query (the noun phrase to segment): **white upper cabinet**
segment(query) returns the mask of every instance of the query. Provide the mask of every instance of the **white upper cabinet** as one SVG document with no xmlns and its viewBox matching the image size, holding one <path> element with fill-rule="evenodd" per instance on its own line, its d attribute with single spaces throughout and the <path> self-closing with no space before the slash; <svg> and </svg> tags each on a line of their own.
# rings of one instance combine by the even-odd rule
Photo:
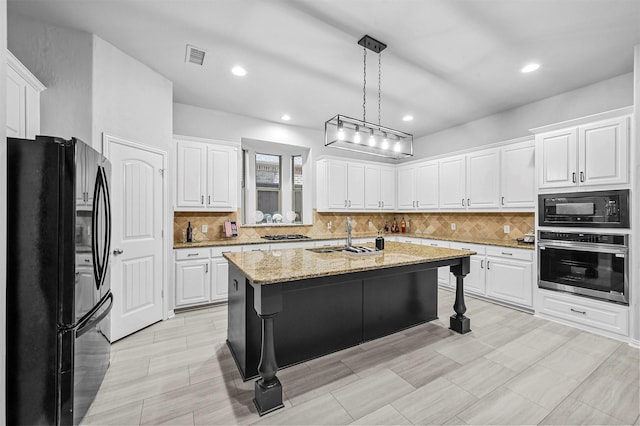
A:
<svg viewBox="0 0 640 426">
<path fill-rule="evenodd" d="M 426 161 L 405 166 L 401 166 L 398 170 L 398 205 L 397 209 L 401 211 L 434 210 L 438 209 L 438 161 Z"/>
<path fill-rule="evenodd" d="M 629 121 L 629 117 L 618 117 L 593 123 L 537 134 L 536 139 L 536 147 L 539 162 L 538 175 L 538 185 L 540 189 L 555 188 L 569 188 L 624 184 L 628 183 Z"/>
<path fill-rule="evenodd" d="M 234 146 L 177 139 L 177 169 L 176 208 L 184 210 L 220 211 L 235 211 L 237 207 L 237 185 L 239 178 L 237 171 L 238 148 Z"/>
<path fill-rule="evenodd" d="M 347 195 L 348 209 L 355 209 L 362 210 L 365 206 L 365 168 L 364 164 L 353 163 L 349 162 L 347 166 Z"/>
<path fill-rule="evenodd" d="M 466 155 L 459 155 L 452 157 L 439 160 L 439 205 L 441 209 L 448 210 L 466 210 Z"/>
<path fill-rule="evenodd" d="M 368 210 L 391 210 L 395 209 L 395 194 L 396 188 L 395 169 L 391 167 L 380 166 L 368 163 L 365 167 L 364 181 L 365 189 L 365 208 Z"/>
<path fill-rule="evenodd" d="M 471 153 L 466 155 L 466 204 L 468 209 L 482 209 L 491 208 L 496 209 L 500 207 L 500 197 L 499 193 L 500 177 L 500 154 L 499 149 L 490 149 Z"/>
<path fill-rule="evenodd" d="M 501 195 L 500 204 L 502 208 L 534 208 L 536 195 L 535 184 L 535 142 L 532 138 L 531 140 L 513 144 L 501 148 L 501 182 L 500 186 L 501 190 Z"/>
<path fill-rule="evenodd" d="M 7 51 L 6 97 L 6 133 L 7 137 L 23 138 L 34 139 L 40 132 L 40 92 L 46 88 L 11 52 Z"/>
</svg>

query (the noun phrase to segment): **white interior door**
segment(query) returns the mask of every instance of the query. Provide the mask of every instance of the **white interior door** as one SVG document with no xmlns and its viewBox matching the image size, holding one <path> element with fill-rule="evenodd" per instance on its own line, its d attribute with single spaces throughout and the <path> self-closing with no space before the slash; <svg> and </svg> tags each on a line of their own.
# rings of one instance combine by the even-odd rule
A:
<svg viewBox="0 0 640 426">
<path fill-rule="evenodd" d="M 114 298 L 112 314 L 112 341 L 115 341 L 162 319 L 163 309 L 164 261 L 163 256 L 163 204 L 164 190 L 163 173 L 164 155 L 152 149 L 118 138 L 104 135 L 104 142 L 107 156 L 112 164 L 111 194 L 112 226 L 111 286 Z"/>
</svg>

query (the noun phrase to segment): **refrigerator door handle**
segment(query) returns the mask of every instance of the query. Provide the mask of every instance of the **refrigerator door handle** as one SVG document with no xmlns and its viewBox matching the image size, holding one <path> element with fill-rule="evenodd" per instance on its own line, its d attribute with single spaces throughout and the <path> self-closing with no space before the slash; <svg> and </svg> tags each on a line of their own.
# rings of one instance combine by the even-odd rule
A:
<svg viewBox="0 0 640 426">
<path fill-rule="evenodd" d="M 93 326 L 101 321 L 109 314 L 112 308 L 113 302 L 113 296 L 110 292 L 107 297 L 100 303 L 93 308 L 77 325 L 76 338 L 80 337 L 82 335 L 91 329 Z M 109 303 L 109 307 L 96 318 L 92 318 L 106 303 Z"/>
<path fill-rule="evenodd" d="M 92 228 L 92 253 L 96 286 L 98 290 L 101 287 L 105 279 L 110 252 L 111 234 L 111 215 L 110 202 L 105 172 L 103 167 L 99 166 L 94 190 Z M 98 231 L 98 221 L 100 214 L 100 209 L 104 209 L 104 235 L 99 236 Z M 101 253 L 98 238 L 102 238 L 104 245 Z"/>
</svg>

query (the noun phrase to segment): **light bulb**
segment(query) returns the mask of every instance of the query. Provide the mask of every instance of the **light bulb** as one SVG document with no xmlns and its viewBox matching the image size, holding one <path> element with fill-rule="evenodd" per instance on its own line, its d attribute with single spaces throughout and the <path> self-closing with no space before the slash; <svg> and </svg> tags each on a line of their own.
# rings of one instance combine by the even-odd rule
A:
<svg viewBox="0 0 640 426">
<path fill-rule="evenodd" d="M 370 147 L 371 145 L 372 147 L 376 145 L 376 141 L 374 135 L 373 130 L 372 128 L 369 139 L 368 143 Z"/>
<path fill-rule="evenodd" d="M 384 137 L 381 145 L 382 149 L 386 149 L 385 150 L 389 148 L 389 143 L 387 138 L 387 134 L 385 133 L 384 132 Z"/>
<path fill-rule="evenodd" d="M 340 120 L 338 123 L 338 128 L 337 139 L 342 141 L 343 140 L 345 139 L 345 135 L 343 123 Z"/>
<path fill-rule="evenodd" d="M 400 146 L 400 142 L 396 142 L 393 149 L 395 153 L 396 152 L 400 152 L 401 147 Z"/>
<path fill-rule="evenodd" d="M 355 132 L 353 141 L 355 142 L 353 143 L 359 144 L 361 141 L 361 137 L 359 129 L 359 126 L 356 125 L 355 128 Z"/>
</svg>

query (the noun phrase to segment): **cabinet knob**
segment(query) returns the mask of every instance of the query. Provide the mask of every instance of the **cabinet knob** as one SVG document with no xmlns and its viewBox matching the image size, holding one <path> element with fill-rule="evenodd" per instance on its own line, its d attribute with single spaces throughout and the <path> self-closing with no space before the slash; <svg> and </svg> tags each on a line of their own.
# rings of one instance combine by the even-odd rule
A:
<svg viewBox="0 0 640 426">
<path fill-rule="evenodd" d="M 576 183 L 576 174 L 574 171 L 572 174 L 572 182 L 575 183 Z"/>
<path fill-rule="evenodd" d="M 204 197 L 205 196 L 201 195 L 201 204 L 204 205 Z"/>
<path fill-rule="evenodd" d="M 501 205 L 504 205 L 504 196 L 502 196 L 501 199 Z"/>
<path fill-rule="evenodd" d="M 581 171 L 580 174 L 580 182 L 584 182 L 585 180 L 585 175 L 583 171 Z"/>
</svg>

